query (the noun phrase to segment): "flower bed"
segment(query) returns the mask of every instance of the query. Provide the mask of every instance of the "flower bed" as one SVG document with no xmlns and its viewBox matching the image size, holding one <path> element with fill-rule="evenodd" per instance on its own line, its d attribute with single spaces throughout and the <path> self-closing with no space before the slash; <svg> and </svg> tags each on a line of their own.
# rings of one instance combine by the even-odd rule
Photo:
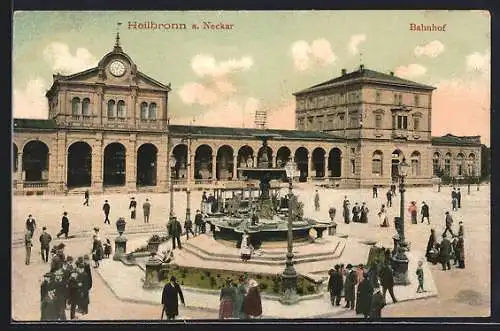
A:
<svg viewBox="0 0 500 331">
<path fill-rule="evenodd" d="M 149 250 L 148 245 L 149 247 L 149 243 L 154 242 L 159 242 L 160 244 L 167 241 L 169 238 L 169 236 L 162 236 L 155 234 L 148 239 L 148 240 L 146 244 L 141 246 L 137 248 L 133 251 L 134 253 L 141 252 L 148 252 Z"/>
</svg>

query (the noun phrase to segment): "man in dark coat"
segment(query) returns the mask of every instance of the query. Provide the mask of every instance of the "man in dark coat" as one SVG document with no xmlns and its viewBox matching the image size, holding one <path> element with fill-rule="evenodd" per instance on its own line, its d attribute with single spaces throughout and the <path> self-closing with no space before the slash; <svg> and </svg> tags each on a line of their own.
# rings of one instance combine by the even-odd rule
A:
<svg viewBox="0 0 500 331">
<path fill-rule="evenodd" d="M 83 267 L 86 274 L 87 280 L 86 279 L 89 291 L 92 287 L 92 276 L 90 264 L 90 259 L 89 255 L 85 254 L 83 259 L 84 263 Z"/>
<path fill-rule="evenodd" d="M 84 284 L 80 284 L 78 280 L 78 272 L 77 270 L 73 270 L 68 281 L 68 297 L 70 305 L 70 319 L 74 319 L 75 318 L 76 308 L 80 303 L 80 287 Z"/>
<path fill-rule="evenodd" d="M 456 188 L 454 187 L 451 193 L 452 205 L 452 207 L 453 211 L 457 210 L 458 195 L 457 194 Z"/>
<path fill-rule="evenodd" d="M 343 277 L 340 271 L 340 266 L 337 264 L 331 272 L 328 284 L 328 289 L 330 293 L 330 296 L 332 305 L 339 306 L 340 304 L 341 297 L 343 286 L 344 286 L 343 281 Z"/>
<path fill-rule="evenodd" d="M 445 233 L 442 235 L 443 239 L 439 245 L 439 256 L 440 262 L 442 265 L 442 270 L 449 270 L 451 269 L 450 258 L 451 251 L 452 247 L 451 248 L 451 243 L 447 238 Z"/>
<path fill-rule="evenodd" d="M 110 210 L 110 205 L 106 199 L 102 209 L 103 209 L 105 216 L 104 224 L 110 224 L 109 216 Z"/>
<path fill-rule="evenodd" d="M 463 238 L 464 234 L 464 231 L 463 222 L 461 221 L 459 221 L 459 225 L 458 234 L 457 236 L 459 237 L 462 236 Z"/>
<path fill-rule="evenodd" d="M 360 218 L 359 213 L 360 215 L 360 208 L 357 201 L 353 207 L 352 212 L 353 216 L 352 221 L 355 222 L 359 222 Z"/>
<path fill-rule="evenodd" d="M 380 287 L 376 287 L 374 290 L 374 293 L 372 297 L 370 308 L 370 318 L 375 319 L 381 318 L 381 311 L 386 304 L 385 297 L 380 291 Z"/>
<path fill-rule="evenodd" d="M 149 221 L 151 205 L 148 198 L 146 198 L 146 200 L 144 204 L 143 205 L 143 209 L 144 221 L 145 223 L 149 223 Z"/>
<path fill-rule="evenodd" d="M 25 264 L 28 265 L 30 264 L 30 260 L 32 245 L 33 247 L 32 239 L 32 235 L 33 233 L 29 230 L 28 229 L 25 233 L 24 239 L 25 249 Z"/>
<path fill-rule="evenodd" d="M 427 261 L 432 262 L 430 263 L 436 264 L 434 251 L 436 247 L 437 241 L 434 229 L 431 229 L 431 233 L 429 237 L 428 244 L 427 242 L 426 255 Z"/>
<path fill-rule="evenodd" d="M 83 205 L 85 206 L 89 206 L 89 190 L 87 189 L 84 194 L 84 201 Z"/>
<path fill-rule="evenodd" d="M 68 213 L 65 211 L 63 214 L 63 216 L 61 222 L 61 231 L 56 235 L 58 239 L 63 233 L 65 236 L 65 238 L 68 238 L 69 228 L 69 220 L 67 216 Z"/>
<path fill-rule="evenodd" d="M 56 298 L 54 282 L 53 277 L 55 276 L 51 273 L 46 273 L 42 282 L 41 283 L 40 287 L 41 317 L 41 321 L 53 320 L 57 320 L 58 314 L 56 302 Z"/>
<path fill-rule="evenodd" d="M 369 211 L 368 207 L 367 207 L 365 202 L 363 202 L 360 211 L 360 222 L 363 223 L 368 223 L 368 215 Z"/>
<path fill-rule="evenodd" d="M 137 202 L 136 202 L 134 197 L 132 197 L 129 205 L 129 209 L 131 212 L 131 219 L 136 219 L 136 214 Z"/>
<path fill-rule="evenodd" d="M 377 185 L 373 185 L 372 190 L 372 196 L 373 198 L 377 198 L 378 196 L 378 189 Z"/>
<path fill-rule="evenodd" d="M 392 197 L 397 196 L 396 189 L 396 184 L 394 183 L 392 183 L 390 187 L 391 192 L 392 196 Z"/>
<path fill-rule="evenodd" d="M 178 297 L 181 301 L 185 307 L 185 303 L 182 291 L 180 287 L 176 281 L 176 277 L 172 276 L 169 283 L 164 286 L 162 295 L 162 299 L 161 303 L 163 307 L 162 308 L 162 320 L 165 312 L 166 316 L 167 316 L 167 320 L 173 320 L 179 314 L 178 309 Z"/>
<path fill-rule="evenodd" d="M 460 208 L 461 208 L 461 192 L 459 187 L 456 194 L 457 202 L 457 207 Z"/>
<path fill-rule="evenodd" d="M 79 303 L 78 305 L 81 313 L 84 315 L 88 314 L 89 297 L 89 293 L 90 287 L 88 275 L 85 271 L 84 262 L 80 261 L 77 269 L 78 273 L 77 278 L 79 285 Z"/>
<path fill-rule="evenodd" d="M 189 240 L 189 236 L 190 232 L 194 237 L 195 235 L 195 233 L 194 233 L 192 228 L 193 226 L 191 219 L 187 218 L 184 224 L 184 227 L 186 231 L 187 240 Z M 180 247 L 180 244 L 179 245 Z"/>
<path fill-rule="evenodd" d="M 168 232 L 170 235 L 172 239 L 172 246 L 174 250 L 176 247 L 176 241 L 180 249 L 182 249 L 180 238 L 182 230 L 181 224 L 180 223 L 174 215 L 168 225 Z"/>
<path fill-rule="evenodd" d="M 41 246 L 41 253 L 42 259 L 44 262 L 48 262 L 49 253 L 50 249 L 50 243 L 52 239 L 51 235 L 46 232 L 46 228 L 45 225 L 42 229 L 42 233 L 39 238 L 39 239 Z"/>
<path fill-rule="evenodd" d="M 382 294 L 384 298 L 385 299 L 387 291 L 388 291 L 392 299 L 393 303 L 397 303 L 397 299 L 395 297 L 393 289 L 394 285 L 394 278 L 393 271 L 390 265 L 386 262 L 382 267 L 380 271 L 380 280 L 382 287 Z"/>
<path fill-rule="evenodd" d="M 454 234 L 452 228 L 451 228 L 453 223 L 453 219 L 449 212 L 445 212 L 445 229 L 443 233 L 443 236 L 445 236 L 448 231 L 451 233 L 452 237 L 454 237 Z"/>
<path fill-rule="evenodd" d="M 368 274 L 364 272 L 363 276 L 363 280 L 359 284 L 357 289 L 356 308 L 356 314 L 363 314 L 366 319 L 370 314 L 371 303 L 373 294 L 373 287 L 370 280 L 368 278 Z"/>
<path fill-rule="evenodd" d="M 63 250 L 64 246 L 63 247 L 59 246 L 56 251 L 52 258 L 50 272 L 54 272 L 59 269 L 62 268 L 66 260 Z"/>
<path fill-rule="evenodd" d="M 26 230 L 29 231 L 30 231 L 33 235 L 36 228 L 36 221 L 30 213 L 26 221 Z"/>
<path fill-rule="evenodd" d="M 430 225 L 429 211 L 429 207 L 426 203 L 425 201 L 422 202 L 421 213 L 421 223 L 425 222 L 424 221 L 424 218 L 427 218 L 428 224 Z"/>
<path fill-rule="evenodd" d="M 392 207 L 392 191 L 390 190 L 388 190 L 386 194 L 387 202 L 387 207 Z"/>
<path fill-rule="evenodd" d="M 54 281 L 55 297 L 56 297 L 55 302 L 57 313 L 57 319 L 66 321 L 66 315 L 65 311 L 66 305 L 67 290 L 67 286 L 64 277 L 64 273 L 62 269 L 58 269 L 60 270 L 55 271 L 54 275 L 55 277 Z"/>
<path fill-rule="evenodd" d="M 458 268 L 465 268 L 465 258 L 464 245 L 464 241 L 463 236 L 459 236 L 458 239 L 456 246 L 456 254 L 458 261 Z"/>
<path fill-rule="evenodd" d="M 343 307 L 345 308 L 349 308 L 353 310 L 354 310 L 355 306 L 355 290 L 357 281 L 357 277 L 356 272 L 352 269 L 352 265 L 348 263 L 347 267 L 347 271 L 346 278 L 344 285 L 344 296 L 346 303 L 347 304 Z"/>
<path fill-rule="evenodd" d="M 202 228 L 203 218 L 201 213 L 200 210 L 196 210 L 195 219 L 194 224 L 195 222 L 195 234 L 199 234 L 202 233 Z"/>
</svg>

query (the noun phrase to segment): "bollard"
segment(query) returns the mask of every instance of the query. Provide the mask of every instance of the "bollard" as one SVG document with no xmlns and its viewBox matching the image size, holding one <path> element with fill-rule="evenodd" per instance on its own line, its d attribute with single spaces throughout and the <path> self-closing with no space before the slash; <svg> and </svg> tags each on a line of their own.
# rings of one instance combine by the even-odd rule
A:
<svg viewBox="0 0 500 331">
<path fill-rule="evenodd" d="M 150 289 L 158 287 L 160 285 L 160 281 L 159 277 L 162 264 L 162 260 L 156 257 L 156 253 L 152 252 L 150 258 L 146 262 L 145 278 L 143 288 Z"/>
<path fill-rule="evenodd" d="M 126 253 L 126 247 L 127 239 L 121 232 L 120 235 L 115 238 L 115 253 L 113 257 L 113 260 L 120 260 Z"/>
</svg>

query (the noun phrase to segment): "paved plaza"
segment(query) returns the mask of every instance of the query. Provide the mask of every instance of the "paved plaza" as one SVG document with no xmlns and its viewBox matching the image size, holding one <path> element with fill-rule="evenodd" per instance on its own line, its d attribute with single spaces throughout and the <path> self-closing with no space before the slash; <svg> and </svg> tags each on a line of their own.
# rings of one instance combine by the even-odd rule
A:
<svg viewBox="0 0 500 331">
<path fill-rule="evenodd" d="M 46 226 L 54 238 L 53 244 L 63 241 L 66 245 L 66 253 L 75 257 L 90 253 L 92 242 L 91 235 L 93 227 L 100 226 L 102 239 L 109 238 L 113 240 L 116 235 L 115 220 L 122 215 L 128 221 L 126 234 L 129 239 L 129 246 L 140 245 L 152 233 L 164 231 L 169 209 L 169 194 L 133 194 L 141 207 L 146 197 L 151 200 L 152 210 L 150 225 L 143 224 L 141 208 L 139 208 L 137 220 L 130 220 L 128 209 L 130 195 L 109 194 L 91 196 L 90 207 L 83 206 L 83 196 L 68 196 L 14 197 L 12 225 L 13 231 L 12 269 L 12 317 L 16 320 L 40 320 L 40 283 L 43 275 L 50 267 L 41 261 L 38 241 L 34 242 L 31 265 L 25 266 L 22 242 L 26 216 L 31 213 L 36 217 L 38 227 L 33 237 L 38 238 L 42 226 Z M 465 268 L 443 272 L 440 265 L 427 265 L 428 271 L 432 276 L 437 296 L 419 300 L 411 300 L 388 305 L 383 312 L 383 316 L 400 317 L 429 316 L 433 317 L 464 316 L 489 316 L 490 309 L 490 186 L 481 186 L 479 192 L 473 185 L 469 196 L 466 187 L 462 187 L 462 208 L 452 214 L 455 221 L 454 226 L 458 227 L 458 221 L 463 221 L 465 228 Z M 305 214 L 324 219 L 328 219 L 328 208 L 337 207 L 337 232 L 354 238 L 376 240 L 380 246 L 392 247 L 392 237 L 394 230 L 392 219 L 399 214 L 399 193 L 388 213 L 392 226 L 388 228 L 381 228 L 376 214 L 384 200 L 387 188 L 379 190 L 379 198 L 373 199 L 371 189 L 351 190 L 319 189 L 321 210 L 315 213 L 313 201 L 315 187 L 310 184 L 298 184 L 293 190 L 305 204 Z M 100 271 L 93 270 L 94 284 L 90 294 L 89 314 L 83 319 L 159 319 L 161 312 L 159 293 L 155 304 L 154 296 L 147 300 L 122 300 L 105 275 L 109 262 L 105 261 Z M 451 188 L 443 186 L 438 194 L 437 187 L 408 188 L 405 198 L 405 204 L 414 199 L 418 204 L 425 200 L 430 207 L 431 225 L 425 223 L 411 224 L 406 216 L 406 238 L 411 243 L 412 251 L 409 273 L 415 273 L 414 266 L 425 250 L 431 226 L 435 228 L 439 236 L 444 229 L 444 212 L 451 209 Z M 344 224 L 341 218 L 342 201 L 345 195 L 353 202 L 366 202 L 370 211 L 368 224 L 355 223 Z M 190 305 L 196 298 L 188 288 L 185 294 L 188 305 L 180 308 L 180 319 L 217 318 L 217 301 L 212 309 L 204 309 L 199 305 Z M 71 239 L 54 239 L 60 228 L 60 221 L 63 211 L 69 212 Z M 175 212 L 182 220 L 185 214 L 186 196 L 185 192 L 175 192 Z M 111 225 L 103 224 L 102 204 L 107 198 L 111 205 Z M 191 207 L 193 215 L 198 207 L 202 192 L 192 191 L 191 196 Z M 264 317 L 286 317 L 283 315 L 266 312 L 266 305 L 264 302 Z M 354 317 L 354 313 L 347 312 L 337 317 Z M 123 271 L 128 279 L 133 275 Z M 136 284 L 140 286 L 140 272 Z"/>
</svg>

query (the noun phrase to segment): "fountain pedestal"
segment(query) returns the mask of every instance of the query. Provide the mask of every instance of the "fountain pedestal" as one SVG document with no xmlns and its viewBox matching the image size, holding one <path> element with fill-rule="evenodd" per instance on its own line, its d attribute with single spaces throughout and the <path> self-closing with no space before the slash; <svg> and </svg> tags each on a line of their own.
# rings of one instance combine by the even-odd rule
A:
<svg viewBox="0 0 500 331">
<path fill-rule="evenodd" d="M 156 288 L 160 286 L 159 275 L 162 263 L 162 260 L 156 257 L 156 253 L 152 252 L 150 258 L 146 262 L 145 278 L 143 288 L 150 289 Z"/>
<path fill-rule="evenodd" d="M 115 239 L 115 253 L 113 257 L 113 260 L 120 260 L 126 253 L 126 247 L 127 241 L 128 239 L 124 236 L 122 232 L 120 232 L 118 236 Z"/>
</svg>

